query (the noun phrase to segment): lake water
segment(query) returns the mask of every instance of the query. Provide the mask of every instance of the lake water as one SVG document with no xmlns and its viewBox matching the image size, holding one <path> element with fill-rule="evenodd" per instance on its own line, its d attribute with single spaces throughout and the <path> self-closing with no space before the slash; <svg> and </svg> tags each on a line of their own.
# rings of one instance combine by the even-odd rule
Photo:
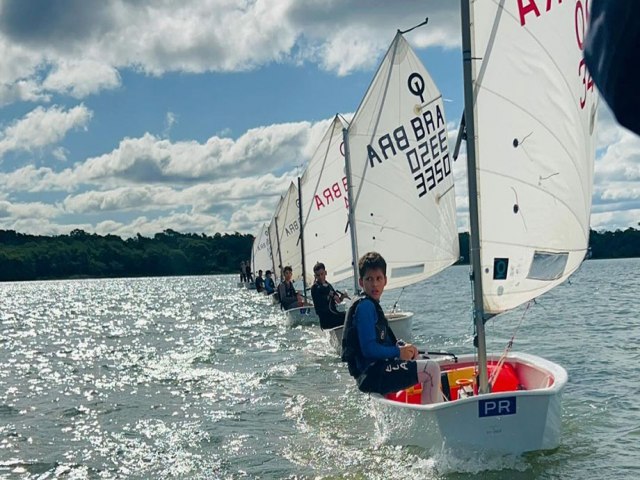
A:
<svg viewBox="0 0 640 480">
<path fill-rule="evenodd" d="M 487 324 L 489 350 L 502 351 L 516 329 L 514 350 L 534 353 L 563 365 L 570 374 L 563 401 L 563 435 L 559 449 L 511 457 L 471 454 L 464 456 L 381 444 L 367 396 L 361 394 L 317 327 L 287 328 L 283 314 L 256 292 L 236 288 L 236 276 L 84 280 L 0 284 L 0 477 L 22 479 L 146 478 L 269 479 L 559 479 L 640 478 L 640 259 L 586 261 L 570 281 L 543 296 L 528 310 L 519 328 L 524 309 L 505 314 Z M 435 278 L 399 291 L 385 292 L 382 303 L 415 311 L 414 330 L 417 343 L 430 349 L 465 353 L 473 351 L 468 267 L 452 267 Z"/>
</svg>

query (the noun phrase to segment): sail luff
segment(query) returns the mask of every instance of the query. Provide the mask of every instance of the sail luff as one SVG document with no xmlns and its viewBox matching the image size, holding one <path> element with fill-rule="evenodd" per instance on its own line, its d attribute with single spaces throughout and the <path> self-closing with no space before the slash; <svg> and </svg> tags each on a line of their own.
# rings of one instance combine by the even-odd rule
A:
<svg viewBox="0 0 640 480">
<path fill-rule="evenodd" d="M 354 285 L 354 292 L 359 292 L 359 286 L 358 261 L 359 259 L 357 237 L 357 229 L 355 219 L 355 213 L 353 197 L 353 185 L 350 154 L 348 128 L 343 128 L 343 138 L 345 157 L 345 165 L 347 180 L 347 187 L 349 210 L 348 219 L 349 217 L 349 227 L 351 240 L 352 256 L 353 277 Z"/>
<path fill-rule="evenodd" d="M 304 226 L 302 210 L 302 198 L 301 183 L 301 179 L 299 176 L 297 179 L 298 191 L 298 198 L 297 196 L 298 206 L 299 221 L 300 227 L 299 237 L 301 256 L 301 267 L 302 271 L 303 291 L 303 296 L 306 302 L 307 298 L 307 288 L 305 259 L 304 236 Z"/>
<path fill-rule="evenodd" d="M 284 200 L 284 196 L 280 196 L 278 203 L 275 208 L 273 216 L 268 228 L 269 242 L 272 250 L 271 255 L 273 265 L 272 270 L 274 282 L 281 278 L 280 270 L 281 268 L 281 261 L 279 240 L 277 220 L 278 214 Z M 275 265 L 277 261 L 279 265 Z"/>
<path fill-rule="evenodd" d="M 280 239 L 278 223 L 278 216 L 276 215 L 274 219 L 275 223 L 275 228 L 278 254 L 279 265 L 278 266 L 278 273 L 281 279 L 283 278 L 283 268 L 284 266 L 282 260 L 282 255 L 280 243 Z"/>
<path fill-rule="evenodd" d="M 480 394 L 488 393 L 488 379 L 486 363 L 486 341 L 484 327 L 484 310 L 482 288 L 478 193 L 476 156 L 477 152 L 476 135 L 476 117 L 474 96 L 475 74 L 473 37 L 472 33 L 473 23 L 470 0 L 462 0 L 461 8 L 463 62 L 465 113 L 465 125 L 467 142 L 467 165 L 470 225 L 470 250 L 471 276 L 473 287 L 473 314 L 478 353 L 478 367 L 479 381 L 478 390 Z"/>
</svg>

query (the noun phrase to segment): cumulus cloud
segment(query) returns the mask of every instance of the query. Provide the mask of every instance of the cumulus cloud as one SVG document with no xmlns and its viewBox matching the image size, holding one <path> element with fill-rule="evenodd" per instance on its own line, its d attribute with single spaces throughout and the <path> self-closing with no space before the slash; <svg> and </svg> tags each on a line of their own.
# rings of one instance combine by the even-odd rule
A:
<svg viewBox="0 0 640 480">
<path fill-rule="evenodd" d="M 148 133 L 139 138 L 124 139 L 115 150 L 101 156 L 91 158 L 59 177 L 60 181 L 68 185 L 68 178 L 73 178 L 75 184 L 98 183 L 110 185 L 121 182 L 134 184 L 165 183 L 189 184 L 251 176 L 275 172 L 279 174 L 290 171 L 308 159 L 307 153 L 312 151 L 310 147 L 326 123 L 311 124 L 307 121 L 274 125 L 251 129 L 236 140 L 215 136 L 202 143 L 192 141 L 175 143 Z"/>
<path fill-rule="evenodd" d="M 55 206 L 40 202 L 26 203 L 15 203 L 7 201 L 0 201 L 0 217 L 11 217 L 15 219 L 46 219 L 57 216 L 61 213 L 60 209 Z"/>
<path fill-rule="evenodd" d="M 601 144 L 602 153 L 596 162 L 595 171 L 596 182 L 594 187 L 591 223 L 593 228 L 601 230 L 610 230 L 623 229 L 631 224 L 637 226 L 640 221 L 640 137 L 620 127 L 610 127 L 605 117 L 603 133 L 608 144 Z"/>
<path fill-rule="evenodd" d="M 93 114 L 88 108 L 81 104 L 68 110 L 55 106 L 49 108 L 37 107 L 22 118 L 5 128 L 0 134 L 0 157 L 10 151 L 20 150 L 31 151 L 54 144 L 62 139 L 70 130 L 86 128 Z"/>
<path fill-rule="evenodd" d="M 37 82 L 31 79 L 20 79 L 10 84 L 0 84 L 0 107 L 16 102 L 24 101 L 29 102 L 50 102 L 51 95 L 43 93 L 41 86 L 37 84 Z"/>
<path fill-rule="evenodd" d="M 78 99 L 103 89 L 115 88 L 121 83 L 117 69 L 132 68 L 154 75 L 172 71 L 196 73 L 246 71 L 273 62 L 313 62 L 325 69 L 344 75 L 358 69 L 370 68 L 388 44 L 397 29 L 410 27 L 427 15 L 431 17 L 430 25 L 412 34 L 419 46 L 438 45 L 447 47 L 459 44 L 457 3 L 434 0 L 406 0 L 400 7 L 391 1 L 360 2 L 355 0 L 331 1 L 262 0 L 253 2 L 238 2 L 234 0 L 186 0 L 181 2 L 108 0 L 96 3 L 83 0 L 51 0 L 45 3 L 5 0 L 0 7 L 0 51 L 3 57 L 5 85 L 0 88 L 0 102 L 5 104 L 13 100 L 42 99 L 50 92 L 66 93 Z M 49 74 L 42 75 L 42 65 L 50 66 Z"/>
<path fill-rule="evenodd" d="M 92 60 L 62 60 L 57 62 L 45 79 L 42 84 L 42 88 L 46 91 L 69 94 L 68 95 L 75 98 L 83 98 L 91 94 L 107 89 L 113 89 L 120 86 L 121 82 L 120 76 L 118 72 L 113 66 Z"/>
</svg>

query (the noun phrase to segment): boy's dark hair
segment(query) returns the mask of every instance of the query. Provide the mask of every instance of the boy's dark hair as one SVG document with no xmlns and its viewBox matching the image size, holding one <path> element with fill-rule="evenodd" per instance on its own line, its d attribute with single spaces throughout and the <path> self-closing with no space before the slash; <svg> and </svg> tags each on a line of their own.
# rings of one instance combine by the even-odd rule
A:
<svg viewBox="0 0 640 480">
<path fill-rule="evenodd" d="M 261 269 L 258 271 L 260 275 L 261 273 L 262 275 L 263 271 Z"/>
<path fill-rule="evenodd" d="M 358 262 L 358 266 L 359 276 L 362 279 L 365 275 L 367 270 L 374 269 L 381 269 L 386 277 L 386 273 L 387 265 L 385 259 L 377 252 L 368 252 L 361 257 Z"/>
<path fill-rule="evenodd" d="M 285 266 L 283 269 L 283 273 L 288 272 L 286 271 L 292 272 L 292 267 L 290 266 Z"/>
<path fill-rule="evenodd" d="M 314 265 L 313 270 L 313 272 L 316 273 L 320 270 L 326 270 L 325 266 L 322 262 L 318 262 Z"/>
<path fill-rule="evenodd" d="M 270 270 L 266 270 L 265 275 L 270 275 L 272 272 Z"/>
</svg>

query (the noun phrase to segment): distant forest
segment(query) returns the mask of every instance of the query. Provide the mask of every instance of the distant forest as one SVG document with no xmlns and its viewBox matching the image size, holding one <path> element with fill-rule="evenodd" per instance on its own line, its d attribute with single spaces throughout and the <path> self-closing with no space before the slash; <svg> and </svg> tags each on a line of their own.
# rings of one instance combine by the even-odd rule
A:
<svg viewBox="0 0 640 480">
<path fill-rule="evenodd" d="M 113 235 L 101 236 L 74 229 L 69 235 L 53 236 L 41 236 L 22 234 L 9 230 L 0 230 L 0 281 L 79 278 L 191 275 L 237 273 L 241 261 L 249 260 L 254 237 L 247 234 L 217 234 L 210 236 L 203 234 L 183 234 L 170 230 L 155 234 L 152 239 L 139 235 L 126 239 Z M 591 259 L 640 257 L 640 230 L 629 228 L 625 230 L 596 232 L 592 230 L 590 234 Z M 468 263 L 469 235 L 462 232 L 460 239 L 461 263 Z"/>
<path fill-rule="evenodd" d="M 147 238 L 140 235 L 125 240 L 118 236 L 112 235 L 103 236 L 87 233 L 82 230 L 74 230 L 69 235 L 53 236 L 37 236 L 17 233 L 13 231 L 0 230 L 0 281 L 77 278 L 194 275 L 229 273 L 239 271 L 240 262 L 249 260 L 254 237 L 247 234 L 217 234 L 210 236 L 203 234 L 183 234 L 170 230 L 155 234 L 153 238 Z"/>
</svg>

